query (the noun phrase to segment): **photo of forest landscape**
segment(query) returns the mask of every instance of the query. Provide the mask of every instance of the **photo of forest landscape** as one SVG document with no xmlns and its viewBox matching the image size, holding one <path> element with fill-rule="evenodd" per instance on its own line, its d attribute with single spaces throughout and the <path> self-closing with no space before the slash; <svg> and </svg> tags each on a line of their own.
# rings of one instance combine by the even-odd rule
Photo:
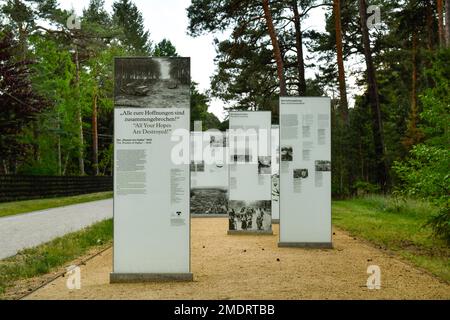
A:
<svg viewBox="0 0 450 320">
<path fill-rule="evenodd" d="M 115 61 L 115 107 L 164 108 L 188 108 L 190 105 L 190 62 L 189 58 L 117 58 Z"/>
</svg>

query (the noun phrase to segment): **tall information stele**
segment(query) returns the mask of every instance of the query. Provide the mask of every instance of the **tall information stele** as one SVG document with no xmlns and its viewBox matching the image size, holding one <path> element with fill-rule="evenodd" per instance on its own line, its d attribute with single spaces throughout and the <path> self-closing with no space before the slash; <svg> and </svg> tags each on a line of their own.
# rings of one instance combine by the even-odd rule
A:
<svg viewBox="0 0 450 320">
<path fill-rule="evenodd" d="M 272 224 L 279 224 L 279 207 L 280 201 L 279 203 L 280 191 L 280 185 L 279 178 L 280 180 L 279 172 L 280 164 L 279 131 L 279 125 L 273 125 L 272 128 L 271 144 L 272 152 Z"/>
<path fill-rule="evenodd" d="M 272 168 L 271 145 L 271 112 L 264 111 L 243 112 L 230 112 L 228 138 L 229 136 L 229 152 L 230 156 L 229 173 L 229 199 L 228 203 L 229 223 L 229 234 L 253 233 L 268 234 L 273 234 L 272 227 L 271 201 L 272 197 Z"/>
<path fill-rule="evenodd" d="M 189 172 L 190 88 L 190 58 L 116 58 L 115 63 L 115 92 L 114 183 L 114 243 L 113 272 L 110 277 L 111 282 L 127 282 L 171 280 L 193 280 L 190 268 L 190 223 L 189 200 L 190 179 Z"/>
<path fill-rule="evenodd" d="M 331 104 L 328 98 L 281 97 L 280 102 L 280 155 L 281 159 L 280 172 L 280 239 L 279 246 L 318 247 L 332 248 L 331 213 L 331 128 L 330 121 Z"/>
<path fill-rule="evenodd" d="M 225 133 L 211 130 L 206 132 L 198 131 L 191 132 L 191 213 L 192 217 L 198 217 L 227 216 L 228 186 L 228 165 L 227 158 L 228 154 L 226 146 L 227 144 Z"/>
</svg>

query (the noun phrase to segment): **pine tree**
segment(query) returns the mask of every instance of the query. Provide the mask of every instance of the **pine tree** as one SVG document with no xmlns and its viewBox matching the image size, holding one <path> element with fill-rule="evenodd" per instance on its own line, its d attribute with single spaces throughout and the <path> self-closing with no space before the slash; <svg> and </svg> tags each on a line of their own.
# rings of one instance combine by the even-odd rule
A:
<svg viewBox="0 0 450 320">
<path fill-rule="evenodd" d="M 98 35 L 98 38 L 92 36 L 89 42 L 87 48 L 89 52 L 86 63 L 89 67 L 91 71 L 89 79 L 89 84 L 92 89 L 91 96 L 92 105 L 91 122 L 92 146 L 92 167 L 94 175 L 99 175 L 99 149 L 98 122 L 99 98 L 101 95 L 100 81 L 104 81 L 102 77 L 102 70 L 101 60 L 99 56 L 108 49 L 108 38 L 112 38 L 116 35 L 116 31 L 112 27 L 112 20 L 109 14 L 104 10 L 104 0 L 91 0 L 87 9 L 83 13 L 84 28 L 88 24 L 89 32 Z"/>
<path fill-rule="evenodd" d="M 263 0 L 262 3 L 268 32 L 271 39 L 272 46 L 275 59 L 277 67 L 277 72 L 280 85 L 280 96 L 286 96 L 287 94 L 285 75 L 284 66 L 284 61 L 283 61 L 279 45 L 278 39 L 273 22 L 271 10 L 269 4 L 269 0 Z"/>
<path fill-rule="evenodd" d="M 158 57 L 177 57 L 178 55 L 177 51 L 174 45 L 172 44 L 170 40 L 164 39 L 157 44 L 156 45 L 154 49 L 153 56 Z"/>
<path fill-rule="evenodd" d="M 226 30 L 232 30 L 231 35 L 228 39 L 215 42 L 218 53 L 216 60 L 219 68 L 212 81 L 212 94 L 226 101 L 236 101 L 231 109 L 272 110 L 274 115 L 274 121 L 277 122 L 278 96 L 294 94 L 303 95 L 311 89 L 305 85 L 312 82 L 305 80 L 305 65 L 303 56 L 304 34 L 301 27 L 301 20 L 307 17 L 310 10 L 326 4 L 316 4 L 315 0 L 264 1 L 258 0 L 228 1 L 210 0 L 198 0 L 193 2 L 187 11 L 190 20 L 189 31 L 193 37 L 203 33 L 218 32 Z"/>
<path fill-rule="evenodd" d="M 444 47 L 445 43 L 444 21 L 444 13 L 443 0 L 437 0 L 438 23 L 438 30 L 439 40 L 440 46 Z"/>
<path fill-rule="evenodd" d="M 348 124 L 348 105 L 346 84 L 344 63 L 343 60 L 343 46 L 342 39 L 341 16 L 341 5 L 340 0 L 334 0 L 333 10 L 335 22 L 336 46 L 336 52 L 338 68 L 339 89 L 340 93 L 340 101 L 339 99 L 340 107 L 340 112 L 345 124 Z"/>
<path fill-rule="evenodd" d="M 375 67 L 373 62 L 372 51 L 370 44 L 370 40 L 367 22 L 367 5 L 366 0 L 359 0 L 361 28 L 365 59 L 367 70 L 366 69 L 367 76 L 369 100 L 371 108 L 372 120 L 372 127 L 377 165 L 377 179 L 385 191 L 387 187 L 388 175 L 388 167 L 386 163 L 384 134 L 383 123 L 381 112 L 380 100 L 378 87 L 378 83 L 376 77 Z"/>
<path fill-rule="evenodd" d="M 115 24 L 123 30 L 124 36 L 123 43 L 133 53 L 137 55 L 151 55 L 151 42 L 149 38 L 150 36 L 149 32 L 145 30 L 144 21 L 142 14 L 134 3 L 129 0 L 117 0 L 113 5 L 113 20 Z"/>
<path fill-rule="evenodd" d="M 2 6 L 0 10 L 9 20 L 8 26 L 8 30 L 14 34 L 18 39 L 18 47 L 16 48 L 17 52 L 21 57 L 22 59 L 26 59 L 28 52 L 28 36 L 33 33 L 37 27 L 36 21 L 39 19 L 49 21 L 55 17 L 57 11 L 57 4 L 56 0 L 7 0 Z"/>
<path fill-rule="evenodd" d="M 446 43 L 447 47 L 450 47 L 450 0 L 446 0 L 445 5 L 445 27 L 445 33 Z"/>
</svg>

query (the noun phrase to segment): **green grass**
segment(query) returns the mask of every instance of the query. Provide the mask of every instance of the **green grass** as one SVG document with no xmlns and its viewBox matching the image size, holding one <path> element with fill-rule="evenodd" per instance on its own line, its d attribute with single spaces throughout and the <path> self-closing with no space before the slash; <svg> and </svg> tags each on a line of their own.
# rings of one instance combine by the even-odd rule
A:
<svg viewBox="0 0 450 320">
<path fill-rule="evenodd" d="M 114 194 L 111 192 L 104 192 L 100 193 L 96 193 L 76 196 L 56 198 L 42 199 L 13 202 L 0 203 L 0 218 L 2 217 L 20 214 L 34 211 L 76 204 L 106 199 L 111 198 Z"/>
<path fill-rule="evenodd" d="M 0 261 L 0 300 L 7 287 L 13 285 L 15 281 L 30 278 L 49 273 L 55 268 L 60 267 L 69 262 L 85 254 L 91 249 L 111 242 L 113 235 L 113 226 L 112 219 L 100 222 L 78 232 L 69 234 L 42 245 L 19 252 L 16 256 Z"/>
<path fill-rule="evenodd" d="M 353 235 L 367 240 L 378 246 L 386 248 L 395 252 L 415 265 L 427 270 L 450 283 L 450 249 L 444 241 L 432 237 L 431 229 L 424 226 L 431 215 L 436 214 L 436 209 L 429 204 L 413 200 L 400 201 L 390 197 L 374 196 L 333 202 L 333 225 L 348 231 Z"/>
</svg>

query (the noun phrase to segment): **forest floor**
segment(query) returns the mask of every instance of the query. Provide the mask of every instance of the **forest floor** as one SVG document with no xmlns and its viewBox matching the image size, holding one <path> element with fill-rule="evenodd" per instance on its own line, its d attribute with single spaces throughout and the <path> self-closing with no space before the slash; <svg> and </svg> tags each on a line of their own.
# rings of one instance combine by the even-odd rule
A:
<svg viewBox="0 0 450 320">
<path fill-rule="evenodd" d="M 277 248 L 279 225 L 274 225 L 274 235 L 255 236 L 251 235 L 227 236 L 228 219 L 223 218 L 215 219 L 192 219 L 192 271 L 194 275 L 194 282 L 145 283 L 141 284 L 109 284 L 109 275 L 112 270 L 112 249 L 108 249 L 81 266 L 81 290 L 69 291 L 66 286 L 67 279 L 61 277 L 29 295 L 26 299 L 259 299 L 431 299 L 450 299 L 450 285 L 428 272 L 413 266 L 391 251 L 371 244 L 364 240 L 358 239 L 335 227 L 333 237 L 334 249 L 325 250 L 290 248 Z M 365 286 L 369 275 L 366 272 L 369 265 L 378 265 L 381 269 L 381 290 L 370 290 Z"/>
</svg>

